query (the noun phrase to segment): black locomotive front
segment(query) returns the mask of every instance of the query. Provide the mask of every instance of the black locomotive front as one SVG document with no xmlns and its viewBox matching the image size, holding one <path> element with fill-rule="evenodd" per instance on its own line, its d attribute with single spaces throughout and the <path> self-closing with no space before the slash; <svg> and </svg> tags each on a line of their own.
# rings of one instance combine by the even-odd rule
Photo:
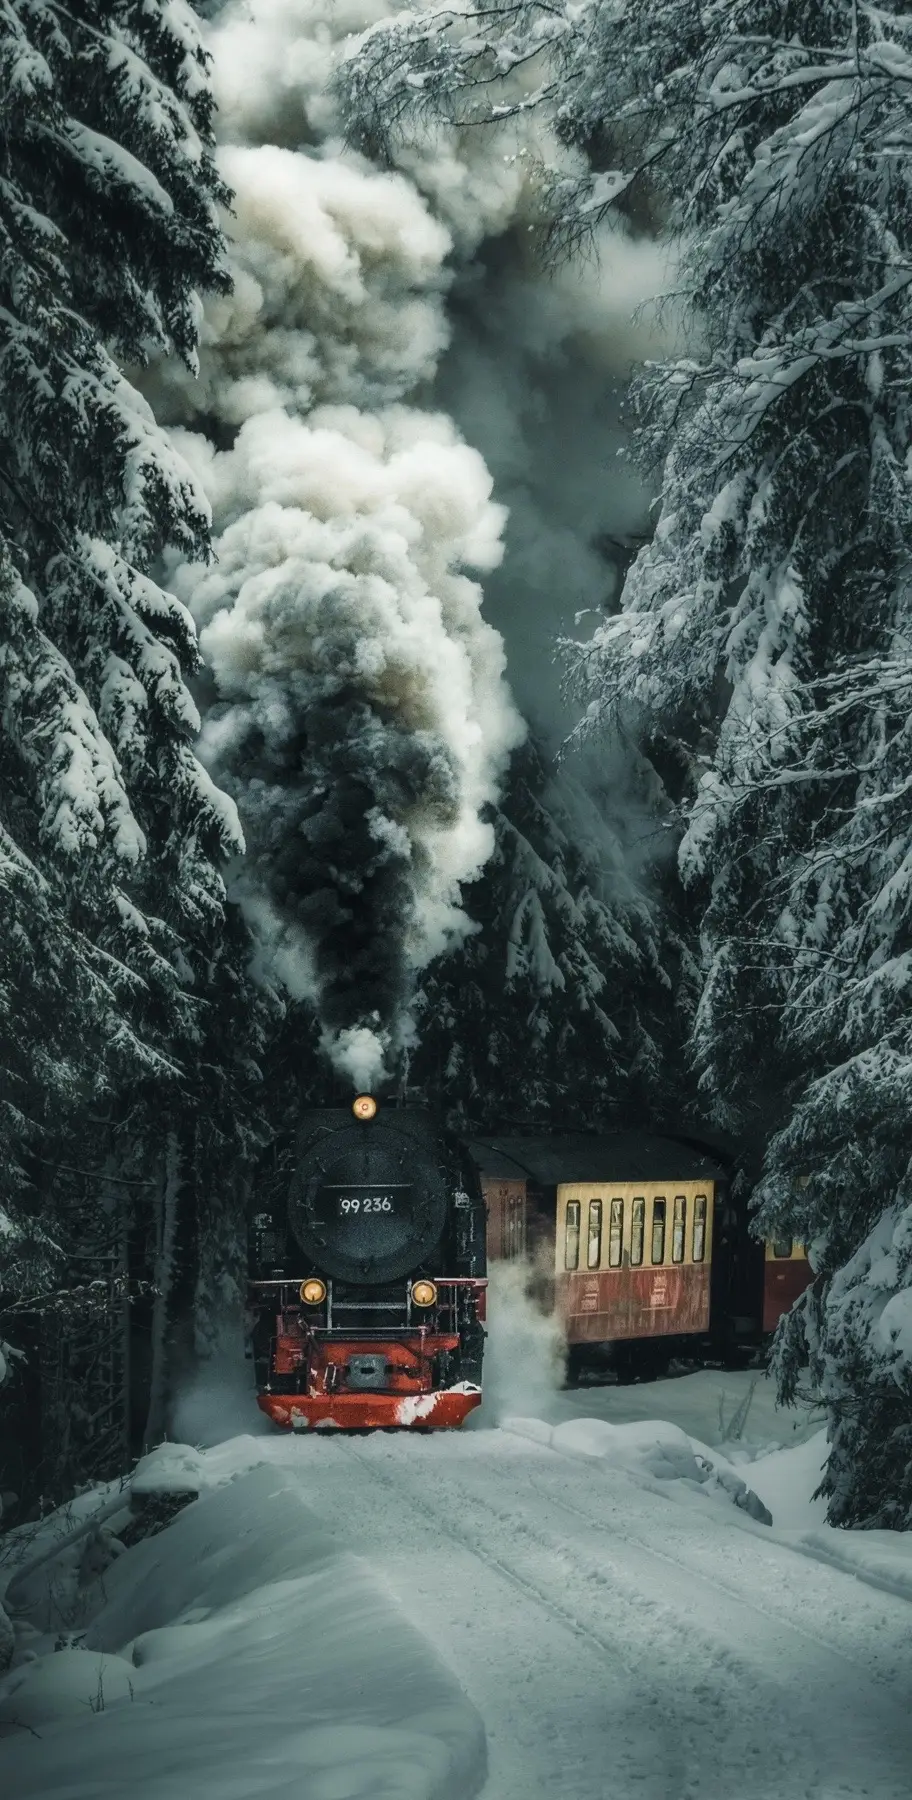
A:
<svg viewBox="0 0 912 1800">
<path fill-rule="evenodd" d="M 294 1177 L 279 1215 L 261 1212 L 254 1219 L 250 1295 L 256 1321 L 253 1335 L 259 1405 L 278 1425 L 300 1427 L 456 1426 L 480 1403 L 485 1285 L 485 1208 L 477 1173 L 454 1138 L 442 1132 L 426 1109 L 378 1106 L 371 1096 L 359 1096 L 351 1111 L 336 1109 L 306 1114 L 298 1131 Z"/>
</svg>

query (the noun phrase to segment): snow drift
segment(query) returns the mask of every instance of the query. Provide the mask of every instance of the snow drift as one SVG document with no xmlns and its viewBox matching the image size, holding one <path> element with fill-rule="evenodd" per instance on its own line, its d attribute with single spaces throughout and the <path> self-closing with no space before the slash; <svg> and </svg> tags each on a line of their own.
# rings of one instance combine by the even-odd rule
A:
<svg viewBox="0 0 912 1800">
<path fill-rule="evenodd" d="M 0 1686 L 0 1734 L 0 1785 L 22 1800 L 101 1800 L 122 1794 L 126 1775 L 136 1800 L 169 1800 L 188 1793 L 196 1800 L 367 1800 L 469 1800 L 485 1779 L 485 1742 L 481 1721 L 453 1678 L 355 1557 L 341 1553 L 286 1477 L 264 1465 L 248 1468 L 187 1507 L 167 1529 L 120 1556 L 83 1600 L 91 1619 L 82 1646 L 24 1661 Z M 182 1469 L 167 1445 L 159 1468 L 148 1471 L 147 1488 L 193 1486 L 205 1464 L 184 1447 Z"/>
</svg>

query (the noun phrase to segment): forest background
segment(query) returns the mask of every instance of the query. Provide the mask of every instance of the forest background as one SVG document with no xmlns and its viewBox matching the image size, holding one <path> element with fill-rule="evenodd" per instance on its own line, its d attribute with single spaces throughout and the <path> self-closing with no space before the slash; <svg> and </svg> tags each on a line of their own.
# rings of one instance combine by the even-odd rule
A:
<svg viewBox="0 0 912 1800">
<path fill-rule="evenodd" d="M 98 1347 L 109 1304 L 148 1274 L 147 1437 L 160 1435 L 179 1371 L 217 1347 L 242 1287 L 244 1225 L 251 1198 L 286 1182 L 300 1106 L 378 1079 L 434 1095 L 458 1127 L 638 1124 L 727 1134 L 761 1231 L 806 1242 L 817 1279 L 779 1331 L 773 1359 L 785 1397 L 806 1382 L 829 1409 L 832 1522 L 907 1526 L 912 1508 L 912 1194 L 909 1189 L 910 983 L 910 202 L 912 18 L 907 10 L 831 0 L 533 4 L 388 15 L 377 1 L 247 0 L 194 8 L 175 0 L 2 0 L 0 34 L 4 170 L 0 199 L 0 979 L 4 1017 L 2 1275 L 7 1404 L 51 1314 Z M 67 1415 L 54 1471 L 79 1465 L 94 1423 Z"/>
</svg>

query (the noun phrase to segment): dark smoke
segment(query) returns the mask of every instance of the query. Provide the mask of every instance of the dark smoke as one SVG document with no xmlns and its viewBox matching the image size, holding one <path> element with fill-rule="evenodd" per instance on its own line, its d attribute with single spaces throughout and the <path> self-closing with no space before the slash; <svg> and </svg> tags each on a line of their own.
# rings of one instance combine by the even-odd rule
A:
<svg viewBox="0 0 912 1800">
<path fill-rule="evenodd" d="M 380 1073 L 370 1040 L 380 1040 L 387 1074 L 395 1076 L 401 1068 L 413 974 L 408 942 L 419 930 L 416 894 L 430 879 L 416 819 L 446 832 L 456 826 L 459 810 L 459 774 L 445 743 L 430 732 L 407 730 L 394 714 L 371 708 L 358 691 L 349 686 L 309 707 L 303 725 L 280 705 L 275 717 L 288 725 L 288 735 L 253 725 L 226 780 L 250 828 L 249 850 L 277 921 L 294 936 L 301 932 L 309 945 L 323 1026 L 332 1044 L 343 1045 L 356 1086 L 374 1085 Z"/>
</svg>

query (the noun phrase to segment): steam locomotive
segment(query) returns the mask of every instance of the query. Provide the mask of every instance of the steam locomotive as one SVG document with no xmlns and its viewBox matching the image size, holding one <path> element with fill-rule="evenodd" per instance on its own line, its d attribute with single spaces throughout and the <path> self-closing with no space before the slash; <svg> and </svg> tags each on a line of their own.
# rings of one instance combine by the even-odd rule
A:
<svg viewBox="0 0 912 1800">
<path fill-rule="evenodd" d="M 440 1130 L 428 1110 L 407 1106 L 380 1110 L 374 1097 L 360 1094 L 351 1108 L 307 1113 L 298 1130 L 294 1175 L 286 1201 L 256 1215 L 252 1226 L 250 1302 L 253 1319 L 252 1342 L 259 1406 L 278 1426 L 297 1428 L 458 1427 L 480 1402 L 486 1289 L 485 1204 L 476 1168 L 456 1140 Z"/>
</svg>

